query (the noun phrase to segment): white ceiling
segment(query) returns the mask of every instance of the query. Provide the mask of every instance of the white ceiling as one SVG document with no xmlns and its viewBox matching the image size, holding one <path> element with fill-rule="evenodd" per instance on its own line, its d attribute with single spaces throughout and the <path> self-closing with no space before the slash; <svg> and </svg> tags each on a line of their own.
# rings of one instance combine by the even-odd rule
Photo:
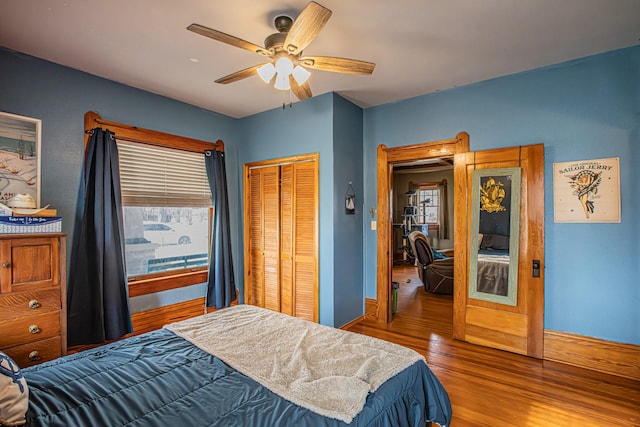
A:
<svg viewBox="0 0 640 427">
<path fill-rule="evenodd" d="M 314 95 L 334 91 L 362 107 L 369 107 L 637 44 L 640 37 L 640 0 L 317 0 L 334 14 L 319 35 L 305 50 L 306 55 L 347 57 L 377 63 L 372 76 L 349 75 L 312 70 L 310 82 Z M 308 0 L 1 0 L 0 4 L 0 45 L 109 79 L 234 117 L 242 117 L 281 106 L 283 101 L 282 93 L 266 85 L 256 76 L 226 85 L 213 83 L 217 78 L 263 62 L 260 56 L 187 31 L 185 27 L 194 22 L 263 46 L 264 37 L 274 32 L 273 17 L 285 13 L 295 18 Z"/>
</svg>

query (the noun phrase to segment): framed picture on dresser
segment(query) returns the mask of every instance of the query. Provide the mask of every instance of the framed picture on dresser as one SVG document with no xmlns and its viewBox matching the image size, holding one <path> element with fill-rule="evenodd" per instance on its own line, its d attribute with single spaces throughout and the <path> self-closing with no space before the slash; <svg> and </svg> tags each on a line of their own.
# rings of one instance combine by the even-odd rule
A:
<svg viewBox="0 0 640 427">
<path fill-rule="evenodd" d="M 41 120 L 0 111 L 0 203 L 6 204 L 8 200 L 19 194 L 25 194 L 31 196 L 35 202 L 35 208 L 40 208 L 41 134 Z"/>
</svg>

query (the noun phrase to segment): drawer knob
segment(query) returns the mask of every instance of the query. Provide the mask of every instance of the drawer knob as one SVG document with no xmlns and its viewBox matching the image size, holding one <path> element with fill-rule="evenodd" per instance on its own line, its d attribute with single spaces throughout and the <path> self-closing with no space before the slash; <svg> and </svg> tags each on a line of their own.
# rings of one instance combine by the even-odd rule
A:
<svg viewBox="0 0 640 427">
<path fill-rule="evenodd" d="M 33 361 L 37 361 L 41 358 L 38 351 L 31 351 L 28 356 L 29 360 Z"/>
<path fill-rule="evenodd" d="M 40 307 L 41 307 L 41 305 L 38 300 L 34 299 L 34 300 L 29 301 L 28 305 L 30 309 L 36 309 Z"/>
<path fill-rule="evenodd" d="M 29 326 L 29 332 L 32 334 L 36 334 L 40 332 L 41 331 L 39 327 L 37 327 L 39 326 L 34 324 Z"/>
<path fill-rule="evenodd" d="M 3 262 L 5 263 L 2 263 L 2 267 L 5 268 L 9 268 L 11 264 L 7 262 Z"/>
</svg>

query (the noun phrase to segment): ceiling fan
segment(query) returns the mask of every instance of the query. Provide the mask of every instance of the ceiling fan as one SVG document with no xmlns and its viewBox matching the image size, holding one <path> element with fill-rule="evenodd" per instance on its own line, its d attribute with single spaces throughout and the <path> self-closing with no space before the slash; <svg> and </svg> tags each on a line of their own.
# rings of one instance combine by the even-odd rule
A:
<svg viewBox="0 0 640 427">
<path fill-rule="evenodd" d="M 262 55 L 268 58 L 268 62 L 256 65 L 217 79 L 216 83 L 227 84 L 247 78 L 257 74 L 267 83 L 274 81 L 274 88 L 282 90 L 291 90 L 299 100 L 312 97 L 312 93 L 307 80 L 310 74 L 306 68 L 340 73 L 368 75 L 372 74 L 376 64 L 353 59 L 321 56 L 303 56 L 303 50 L 309 45 L 322 29 L 332 14 L 330 10 L 311 0 L 294 21 L 288 16 L 279 16 L 275 18 L 274 25 L 279 32 L 270 35 L 266 38 L 263 47 L 236 37 L 195 23 L 188 26 L 188 30 L 224 43 Z"/>
</svg>

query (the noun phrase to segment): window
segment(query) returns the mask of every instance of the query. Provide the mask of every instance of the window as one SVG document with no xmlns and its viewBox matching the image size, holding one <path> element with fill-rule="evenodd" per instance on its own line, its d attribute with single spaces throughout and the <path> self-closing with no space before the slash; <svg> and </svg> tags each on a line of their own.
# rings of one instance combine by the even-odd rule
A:
<svg viewBox="0 0 640 427">
<path fill-rule="evenodd" d="M 213 211 L 208 181 L 204 164 L 204 152 L 208 150 L 224 151 L 224 144 L 221 140 L 210 142 L 166 133 L 102 119 L 97 113 L 89 111 L 85 115 L 85 152 L 88 148 L 91 130 L 97 127 L 110 130 L 116 136 L 120 158 L 120 168 L 124 213 L 125 254 L 129 278 L 129 296 L 132 297 L 207 282 L 207 273 L 210 219 Z M 148 256 L 143 256 L 136 250 L 144 251 L 153 247 Z"/>
<path fill-rule="evenodd" d="M 428 187 L 421 187 L 417 193 L 418 212 L 417 219 L 417 223 L 422 224 L 438 224 L 439 222 L 438 214 L 439 208 L 439 192 L 437 186 L 430 186 Z"/>
<path fill-rule="evenodd" d="M 162 273 L 191 272 L 207 269 L 208 255 L 209 209 L 211 205 L 211 195 L 205 168 L 203 154 L 133 142 L 117 139 L 120 161 L 121 187 L 124 210 L 125 255 L 127 270 L 130 281 L 134 281 L 149 275 L 158 276 Z"/>
</svg>

